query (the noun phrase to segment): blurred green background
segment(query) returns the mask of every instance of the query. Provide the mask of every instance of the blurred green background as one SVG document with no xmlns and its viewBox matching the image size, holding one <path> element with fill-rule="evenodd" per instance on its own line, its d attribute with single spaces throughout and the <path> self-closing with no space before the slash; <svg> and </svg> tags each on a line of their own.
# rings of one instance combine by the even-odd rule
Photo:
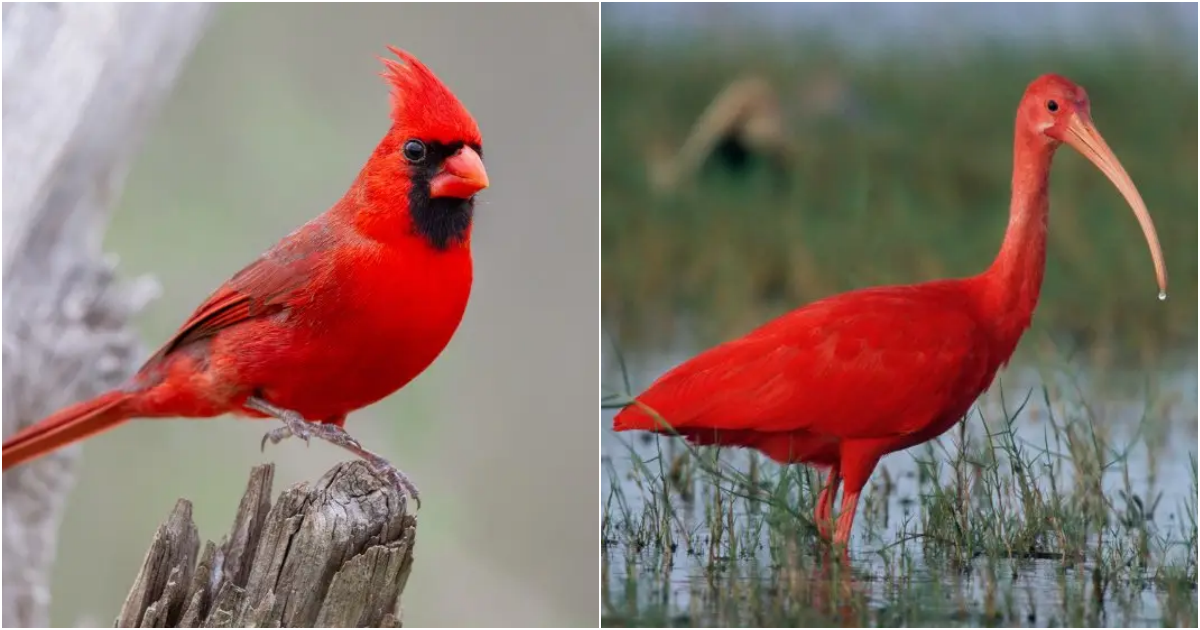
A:
<svg viewBox="0 0 1200 630">
<path fill-rule="evenodd" d="M 105 249 L 119 256 L 124 275 L 156 274 L 164 293 L 138 321 L 148 347 L 158 346 L 212 289 L 296 226 L 323 211 L 343 193 L 389 125 L 388 89 L 378 75 L 388 43 L 407 49 L 431 67 L 468 107 L 481 126 L 492 187 L 480 196 L 474 237 L 476 283 L 463 325 L 440 360 L 403 391 L 350 417 L 347 429 L 409 473 L 423 490 L 415 569 L 403 599 L 406 625 L 589 625 L 595 622 L 595 490 L 598 486 L 595 426 L 578 415 L 580 403 L 593 397 L 595 384 L 597 125 L 598 6 L 489 6 L 376 4 L 270 5 L 224 5 L 186 67 L 137 160 L 106 238 Z M 208 421 L 149 421 L 132 423 L 86 442 L 80 477 L 63 524 L 52 592 L 52 620 L 55 625 L 111 624 L 156 529 L 180 496 L 192 499 L 201 536 L 218 540 L 227 531 L 251 465 L 268 460 L 277 463 L 275 492 L 302 480 L 315 480 L 344 455 L 331 445 L 288 442 L 259 453 L 259 439 L 270 424 L 221 418 Z"/>
<path fill-rule="evenodd" d="M 1098 170 L 1068 147 L 1058 152 L 1051 180 L 1051 212 L 1047 270 L 1033 337 L 1048 333 L 1060 351 L 1088 350 L 1115 359 L 1123 355 L 1149 361 L 1180 347 L 1193 354 L 1196 342 L 1197 94 L 1195 7 L 974 5 L 942 8 L 891 5 L 605 6 L 602 23 L 602 304 L 606 327 L 624 347 L 664 349 L 684 335 L 687 347 L 704 347 L 749 330 L 768 318 L 823 296 L 859 287 L 975 274 L 988 266 L 998 250 L 1008 218 L 1014 112 L 1027 84 L 1041 73 L 1059 72 L 1087 88 L 1096 125 L 1136 182 L 1156 222 L 1171 278 L 1170 300 L 1156 301 L 1152 263 L 1138 225 L 1122 197 Z M 792 158 L 780 178 L 764 155 L 737 171 L 714 158 L 694 177 L 667 193 L 653 187 L 653 170 L 678 150 L 705 109 L 731 81 L 751 76 L 764 78 L 774 92 Z"/>
</svg>

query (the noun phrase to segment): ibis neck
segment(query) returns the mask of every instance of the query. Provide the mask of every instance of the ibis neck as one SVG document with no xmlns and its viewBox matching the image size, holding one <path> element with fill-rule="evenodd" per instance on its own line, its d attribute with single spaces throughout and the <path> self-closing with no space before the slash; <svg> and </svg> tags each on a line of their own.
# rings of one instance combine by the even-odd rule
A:
<svg viewBox="0 0 1200 630">
<path fill-rule="evenodd" d="M 995 316 L 997 338 L 1012 351 L 1024 330 L 1028 328 L 1039 297 L 1045 269 L 1048 214 L 1049 173 L 1055 146 L 1039 138 L 1018 132 L 1015 143 L 1010 218 L 1000 252 L 991 266 L 981 277 L 985 290 L 987 307 Z"/>
</svg>

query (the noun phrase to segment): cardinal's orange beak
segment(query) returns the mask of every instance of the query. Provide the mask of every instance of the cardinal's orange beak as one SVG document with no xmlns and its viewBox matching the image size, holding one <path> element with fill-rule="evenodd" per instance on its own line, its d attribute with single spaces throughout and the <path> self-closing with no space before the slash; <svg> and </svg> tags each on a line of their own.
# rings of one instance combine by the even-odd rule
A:
<svg viewBox="0 0 1200 630">
<path fill-rule="evenodd" d="M 479 154 L 472 147 L 464 146 L 456 153 L 445 160 L 440 171 L 431 179 L 431 198 L 447 197 L 467 199 L 489 186 L 487 174 Z"/>
</svg>

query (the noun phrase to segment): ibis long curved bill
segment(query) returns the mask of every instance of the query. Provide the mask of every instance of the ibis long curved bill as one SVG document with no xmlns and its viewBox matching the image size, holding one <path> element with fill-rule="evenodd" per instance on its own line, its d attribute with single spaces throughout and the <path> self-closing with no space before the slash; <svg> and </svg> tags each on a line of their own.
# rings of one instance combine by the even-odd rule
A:
<svg viewBox="0 0 1200 630">
<path fill-rule="evenodd" d="M 1155 226 L 1142 198 L 1133 182 L 1117 158 L 1086 114 L 1079 112 L 1072 115 L 1068 122 L 1064 141 L 1088 159 L 1107 176 L 1128 202 L 1142 229 L 1153 259 L 1160 295 L 1165 297 L 1167 289 L 1167 272 Z"/>
</svg>

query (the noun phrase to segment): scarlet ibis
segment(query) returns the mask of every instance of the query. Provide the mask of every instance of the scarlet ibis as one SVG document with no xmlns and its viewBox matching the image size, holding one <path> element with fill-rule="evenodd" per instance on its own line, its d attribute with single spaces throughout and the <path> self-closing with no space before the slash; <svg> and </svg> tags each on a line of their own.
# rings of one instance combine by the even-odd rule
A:
<svg viewBox="0 0 1200 630">
<path fill-rule="evenodd" d="M 934 439 L 959 421 L 1011 357 L 1036 308 L 1044 272 L 1047 229 L 1049 172 L 1054 152 L 1064 142 L 1088 158 L 1120 190 L 1139 222 L 1153 258 L 1161 300 L 1166 298 L 1167 274 L 1154 224 L 1135 185 L 1094 126 L 1086 90 L 1060 75 L 1048 74 L 1035 79 L 1025 90 L 1016 115 L 1010 218 L 999 254 L 989 268 L 975 276 L 914 284 L 866 288 L 824 298 L 786 314 L 741 337 L 712 348 L 665 373 L 614 418 L 614 429 L 678 433 L 693 443 L 756 448 L 779 463 L 802 463 L 829 470 L 814 513 L 822 535 L 828 537 L 838 485 L 844 481 L 845 490 L 832 541 L 846 549 L 860 493 L 881 456 Z"/>
</svg>

